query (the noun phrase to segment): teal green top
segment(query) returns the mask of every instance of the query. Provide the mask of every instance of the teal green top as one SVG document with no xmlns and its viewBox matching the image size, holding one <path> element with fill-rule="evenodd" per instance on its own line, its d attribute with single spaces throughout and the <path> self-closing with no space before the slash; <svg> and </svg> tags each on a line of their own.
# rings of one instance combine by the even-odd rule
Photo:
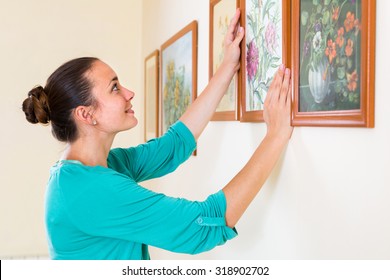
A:
<svg viewBox="0 0 390 280">
<path fill-rule="evenodd" d="M 86 166 L 77 161 L 63 160 L 56 163 L 52 168 L 46 194 L 46 223 L 51 259 L 150 259 L 147 244 L 175 252 L 194 254 L 206 251 L 224 243 L 237 235 L 236 231 L 226 226 L 225 220 L 226 204 L 225 194 L 221 191 L 209 196 L 204 202 L 191 201 L 181 198 L 174 198 L 146 189 L 137 183 L 162 176 L 173 171 L 192 154 L 196 146 L 194 136 L 183 123 L 179 121 L 171 127 L 165 135 L 142 145 L 126 149 L 112 149 L 108 157 L 108 168 L 100 166 Z"/>
</svg>

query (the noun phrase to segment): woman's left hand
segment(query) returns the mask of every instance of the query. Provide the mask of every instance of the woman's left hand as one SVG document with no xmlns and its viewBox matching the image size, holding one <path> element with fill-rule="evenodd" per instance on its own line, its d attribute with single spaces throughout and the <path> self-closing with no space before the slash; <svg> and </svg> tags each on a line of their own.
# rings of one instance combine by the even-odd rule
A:
<svg viewBox="0 0 390 280">
<path fill-rule="evenodd" d="M 240 26 L 239 22 L 240 16 L 240 9 L 237 9 L 235 14 L 231 21 L 224 39 L 224 58 L 222 64 L 231 66 L 234 72 L 238 71 L 240 67 L 240 55 L 241 53 L 240 44 L 244 36 L 244 28 Z"/>
</svg>

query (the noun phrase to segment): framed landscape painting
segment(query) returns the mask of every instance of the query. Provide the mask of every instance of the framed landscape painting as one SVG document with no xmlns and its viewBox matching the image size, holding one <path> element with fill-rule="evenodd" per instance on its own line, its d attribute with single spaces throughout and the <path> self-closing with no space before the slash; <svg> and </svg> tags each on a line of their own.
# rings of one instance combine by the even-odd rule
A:
<svg viewBox="0 0 390 280">
<path fill-rule="evenodd" d="M 293 58 L 293 99 L 292 124 L 298 126 L 340 126 L 363 127 L 374 127 L 374 115 L 375 43 L 376 0 L 293 0 L 293 25 L 292 36 Z"/>
<path fill-rule="evenodd" d="M 264 121 L 263 114 L 263 107 L 267 92 L 276 71 L 282 63 L 289 67 L 290 61 L 289 57 L 290 35 L 290 0 L 240 0 L 241 18 L 241 24 L 245 29 L 245 38 L 242 43 L 241 66 L 239 73 L 239 88 L 241 99 L 240 121 L 245 122 L 259 122 Z"/>
<path fill-rule="evenodd" d="M 159 52 L 160 51 L 156 50 L 145 58 L 145 68 L 144 72 L 145 78 L 144 90 L 145 94 L 145 142 L 155 138 L 159 135 L 158 131 L 159 127 L 158 123 L 159 101 L 158 103 L 159 97 Z"/>
<path fill-rule="evenodd" d="M 161 46 L 161 83 L 160 104 L 161 110 L 160 117 L 160 135 L 164 134 L 172 124 L 176 122 L 195 99 L 197 94 L 197 22 L 193 21 L 177 33 Z"/>
<path fill-rule="evenodd" d="M 228 29 L 231 20 L 237 8 L 238 0 L 210 0 L 210 29 L 209 36 L 210 34 L 209 45 L 209 78 L 211 79 L 222 62 L 224 54 L 224 39 Z M 217 108 L 212 120 L 215 121 L 230 121 L 238 119 L 238 87 L 237 74 L 236 74 Z"/>
</svg>

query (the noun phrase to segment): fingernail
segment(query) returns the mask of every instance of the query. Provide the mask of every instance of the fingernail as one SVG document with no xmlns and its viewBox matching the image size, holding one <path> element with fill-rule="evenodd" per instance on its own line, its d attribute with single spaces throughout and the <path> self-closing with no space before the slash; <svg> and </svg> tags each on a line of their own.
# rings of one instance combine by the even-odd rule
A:
<svg viewBox="0 0 390 280">
<path fill-rule="evenodd" d="M 286 68 L 284 64 L 281 64 L 279 69 L 283 71 L 285 71 L 285 67 Z"/>
<path fill-rule="evenodd" d="M 285 71 L 285 74 L 290 75 L 290 69 L 288 67 Z"/>
</svg>

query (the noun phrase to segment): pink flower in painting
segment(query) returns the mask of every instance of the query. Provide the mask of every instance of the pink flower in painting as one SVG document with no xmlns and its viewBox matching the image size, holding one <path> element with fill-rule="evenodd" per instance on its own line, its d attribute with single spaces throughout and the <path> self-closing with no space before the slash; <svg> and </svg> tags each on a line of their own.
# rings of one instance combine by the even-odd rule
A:
<svg viewBox="0 0 390 280">
<path fill-rule="evenodd" d="M 250 80 L 253 80 L 257 72 L 258 67 L 259 63 L 259 53 L 258 49 L 253 40 L 249 43 L 246 60 L 247 64 L 247 73 Z"/>
<path fill-rule="evenodd" d="M 274 54 L 278 46 L 277 37 L 277 33 L 275 24 L 272 22 L 270 22 L 266 28 L 265 37 L 266 43 L 266 47 L 269 53 L 270 53 Z"/>
</svg>

